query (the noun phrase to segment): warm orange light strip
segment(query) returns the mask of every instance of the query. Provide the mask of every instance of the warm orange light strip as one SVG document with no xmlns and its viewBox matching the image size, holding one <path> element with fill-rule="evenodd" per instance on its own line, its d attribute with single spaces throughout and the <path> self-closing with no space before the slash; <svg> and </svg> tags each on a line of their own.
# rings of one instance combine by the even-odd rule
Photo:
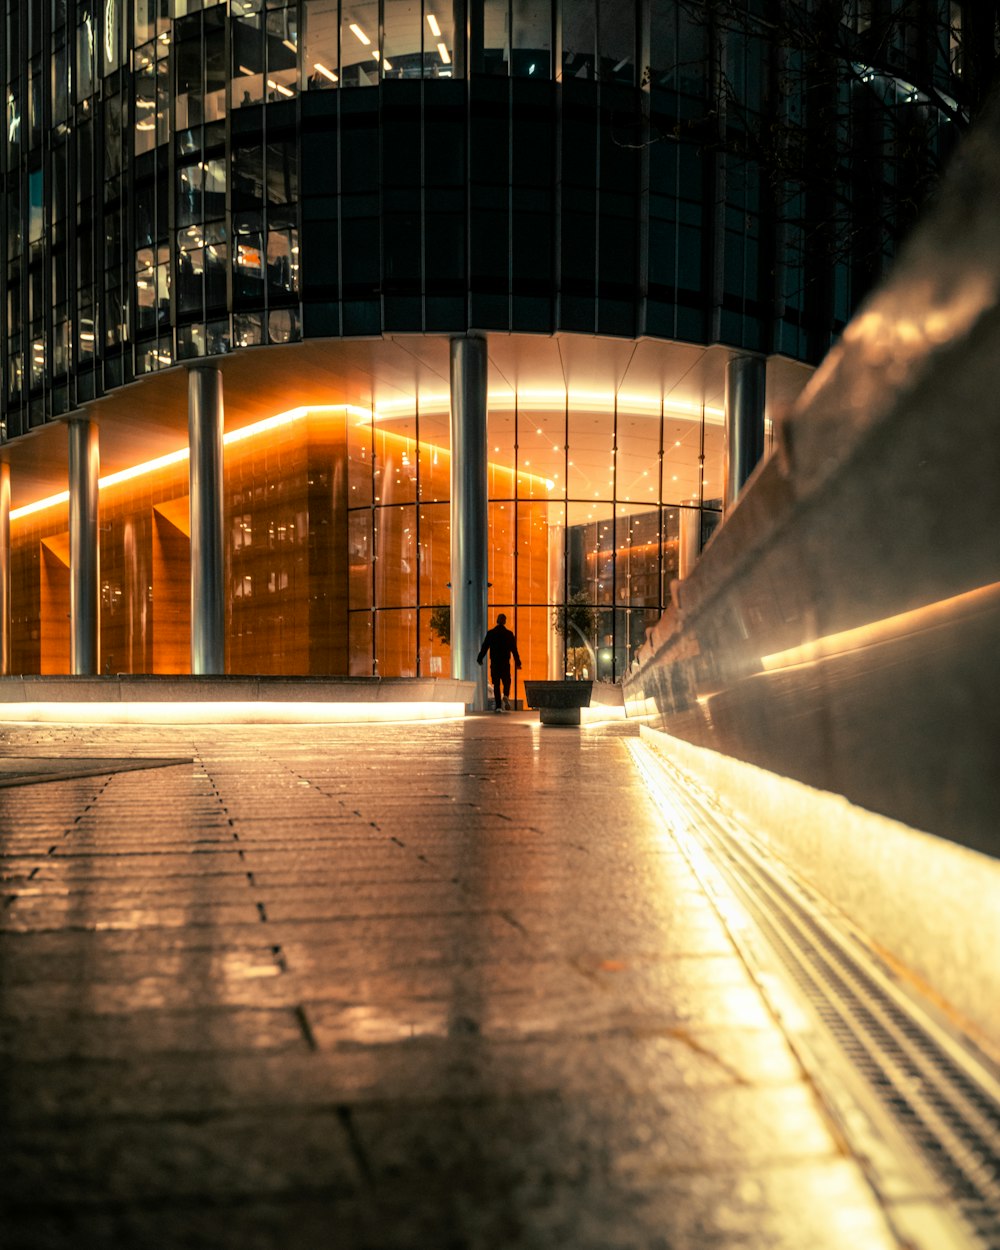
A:
<svg viewBox="0 0 1000 1250">
<path fill-rule="evenodd" d="M 762 657 L 761 662 L 765 672 L 810 663 L 870 646 L 891 641 L 933 628 L 949 624 L 955 619 L 1000 606 L 1000 581 L 973 590 L 855 628 L 835 633 L 781 652 Z"/>
<path fill-rule="evenodd" d="M 496 410 L 512 409 L 516 406 L 526 409 L 563 409 L 568 402 L 570 409 L 592 411 L 611 411 L 615 405 L 615 392 L 602 392 L 549 389 L 525 389 L 515 393 L 509 390 L 488 392 L 487 407 Z M 375 419 L 390 419 L 414 413 L 418 408 L 422 411 L 447 411 L 451 400 L 447 393 L 421 394 L 417 399 L 390 400 L 375 403 Z M 659 416 L 662 398 L 657 395 L 619 394 L 617 401 L 618 413 Z M 664 415 L 689 419 L 700 417 L 703 407 L 699 404 L 663 400 Z M 704 406 L 705 417 L 713 423 L 721 423 L 724 417 L 723 408 Z"/>
<path fill-rule="evenodd" d="M 311 413 L 322 415 L 341 413 L 353 416 L 361 414 L 370 420 L 371 412 L 353 405 L 338 405 L 334 406 L 300 407 L 267 418 L 224 434 L 223 441 L 226 446 L 254 437 L 300 420 Z M 185 447 L 165 455 L 99 478 L 99 488 L 103 489 L 185 461 L 189 459 L 189 449 Z M 12 510 L 10 515 L 12 521 L 52 507 L 68 503 L 70 492 L 64 491 Z"/>
<path fill-rule="evenodd" d="M 373 419 L 401 417 L 417 410 L 448 410 L 451 398 L 446 394 L 377 404 L 373 410 L 350 404 L 298 407 L 226 433 L 223 438 L 224 445 L 232 445 L 303 419 L 308 415 L 344 414 L 365 423 Z M 113 473 L 99 479 L 99 488 L 103 489 L 185 461 L 189 458 L 189 449 L 185 447 L 165 455 Z M 566 391 L 518 391 L 517 404 L 529 407 L 563 406 L 567 400 Z M 69 491 L 63 491 L 12 510 L 9 517 L 13 521 L 69 502 Z M 618 412 L 659 414 L 661 399 L 655 396 L 618 397 Z M 614 404 L 613 393 L 569 392 L 570 407 L 603 409 Z M 509 392 L 490 392 L 487 404 L 497 410 L 515 406 L 515 397 Z M 675 405 L 664 407 L 664 415 L 691 417 L 699 416 L 702 410 L 697 404 Z M 705 417 L 719 422 L 723 416 L 723 410 L 705 407 Z M 548 479 L 538 479 L 545 482 L 547 489 L 553 488 Z"/>
</svg>

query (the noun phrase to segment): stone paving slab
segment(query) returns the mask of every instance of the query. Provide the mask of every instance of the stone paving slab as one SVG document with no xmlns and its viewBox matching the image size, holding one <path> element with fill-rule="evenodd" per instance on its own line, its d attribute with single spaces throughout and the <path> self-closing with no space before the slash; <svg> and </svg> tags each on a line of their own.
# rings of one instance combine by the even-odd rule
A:
<svg viewBox="0 0 1000 1250">
<path fill-rule="evenodd" d="M 99 758 L 190 758 L 190 764 L 0 788 L 0 1074 L 2 1250 L 227 1250 L 553 1250 L 846 1250 L 888 1250 L 897 1243 L 681 851 L 663 829 L 624 747 L 631 726 L 541 732 L 532 715 L 417 726 L 6 727 L 0 737 L 7 753 Z"/>
</svg>

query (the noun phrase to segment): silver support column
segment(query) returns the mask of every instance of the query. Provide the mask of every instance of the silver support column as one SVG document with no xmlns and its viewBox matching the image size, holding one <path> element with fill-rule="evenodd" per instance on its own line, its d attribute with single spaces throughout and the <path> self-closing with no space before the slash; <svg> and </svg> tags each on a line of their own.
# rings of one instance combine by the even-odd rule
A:
<svg viewBox="0 0 1000 1250">
<path fill-rule="evenodd" d="M 452 678 L 478 682 L 472 710 L 486 710 L 486 672 L 477 666 L 476 657 L 487 627 L 487 355 L 485 338 L 464 337 L 451 339 L 451 495 L 450 504 L 451 650 Z"/>
<path fill-rule="evenodd" d="M 223 530 L 223 388 L 221 372 L 215 368 L 198 366 L 190 368 L 188 391 L 189 404 L 191 579 L 191 672 L 196 675 L 221 674 L 225 673 L 225 584 Z"/>
<path fill-rule="evenodd" d="M 10 468 L 7 463 L 0 463 L 0 675 L 9 675 L 11 671 L 11 560 L 10 537 L 10 505 L 11 501 Z"/>
<path fill-rule="evenodd" d="M 725 510 L 729 510 L 735 502 L 741 490 L 763 453 L 764 445 L 765 358 L 754 356 L 736 356 L 727 362 L 725 388 L 726 475 Z"/>
<path fill-rule="evenodd" d="M 71 670 L 74 675 L 96 675 L 99 671 L 99 475 L 100 467 L 98 430 L 95 423 L 85 418 L 74 418 L 68 422 L 69 462 L 70 616 L 71 620 Z"/>
</svg>

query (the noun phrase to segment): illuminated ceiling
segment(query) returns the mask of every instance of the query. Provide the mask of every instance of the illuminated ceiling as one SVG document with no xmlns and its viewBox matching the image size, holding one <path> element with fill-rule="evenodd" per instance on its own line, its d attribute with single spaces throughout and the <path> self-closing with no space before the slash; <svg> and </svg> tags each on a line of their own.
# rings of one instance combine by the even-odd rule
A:
<svg viewBox="0 0 1000 1250">
<path fill-rule="evenodd" d="M 640 432 L 658 419 L 661 397 L 666 417 L 690 432 L 689 446 L 677 452 L 696 462 L 694 431 L 703 404 L 711 425 L 721 425 L 725 366 L 731 350 L 645 340 L 639 342 L 565 334 L 556 336 L 488 335 L 491 437 L 510 421 L 516 391 L 519 411 L 556 413 L 565 407 L 567 389 L 572 416 L 571 453 L 580 468 L 598 479 L 607 466 L 606 418 L 618 394 L 619 428 Z M 445 424 L 449 383 L 449 339 L 420 335 L 368 340 L 311 340 L 305 344 L 248 349 L 212 360 L 224 373 L 225 428 L 230 432 L 292 408 L 348 404 L 376 412 L 376 420 L 397 423 L 412 414 L 417 397 L 423 410 Z M 181 365 L 149 376 L 86 406 L 86 413 L 99 423 L 102 475 L 178 451 L 187 441 L 186 371 Z M 67 488 L 67 439 L 61 423 L 53 423 L 5 446 L 0 453 L 11 465 L 12 505 L 19 507 Z M 812 371 L 780 357 L 768 361 L 768 400 L 770 412 L 792 403 Z"/>
</svg>

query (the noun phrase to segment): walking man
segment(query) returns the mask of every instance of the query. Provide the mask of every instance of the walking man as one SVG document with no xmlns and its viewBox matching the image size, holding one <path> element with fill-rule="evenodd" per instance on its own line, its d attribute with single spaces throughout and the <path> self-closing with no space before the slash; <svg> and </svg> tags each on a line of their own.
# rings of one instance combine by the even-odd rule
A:
<svg viewBox="0 0 1000 1250">
<path fill-rule="evenodd" d="M 489 653 L 491 678 L 494 689 L 495 713 L 510 709 L 509 696 L 511 681 L 510 659 L 513 655 L 516 669 L 521 669 L 521 661 L 517 650 L 515 634 L 506 628 L 506 617 L 504 613 L 499 613 L 496 619 L 496 625 L 486 633 L 477 661 L 481 666 L 485 655 Z"/>
</svg>

